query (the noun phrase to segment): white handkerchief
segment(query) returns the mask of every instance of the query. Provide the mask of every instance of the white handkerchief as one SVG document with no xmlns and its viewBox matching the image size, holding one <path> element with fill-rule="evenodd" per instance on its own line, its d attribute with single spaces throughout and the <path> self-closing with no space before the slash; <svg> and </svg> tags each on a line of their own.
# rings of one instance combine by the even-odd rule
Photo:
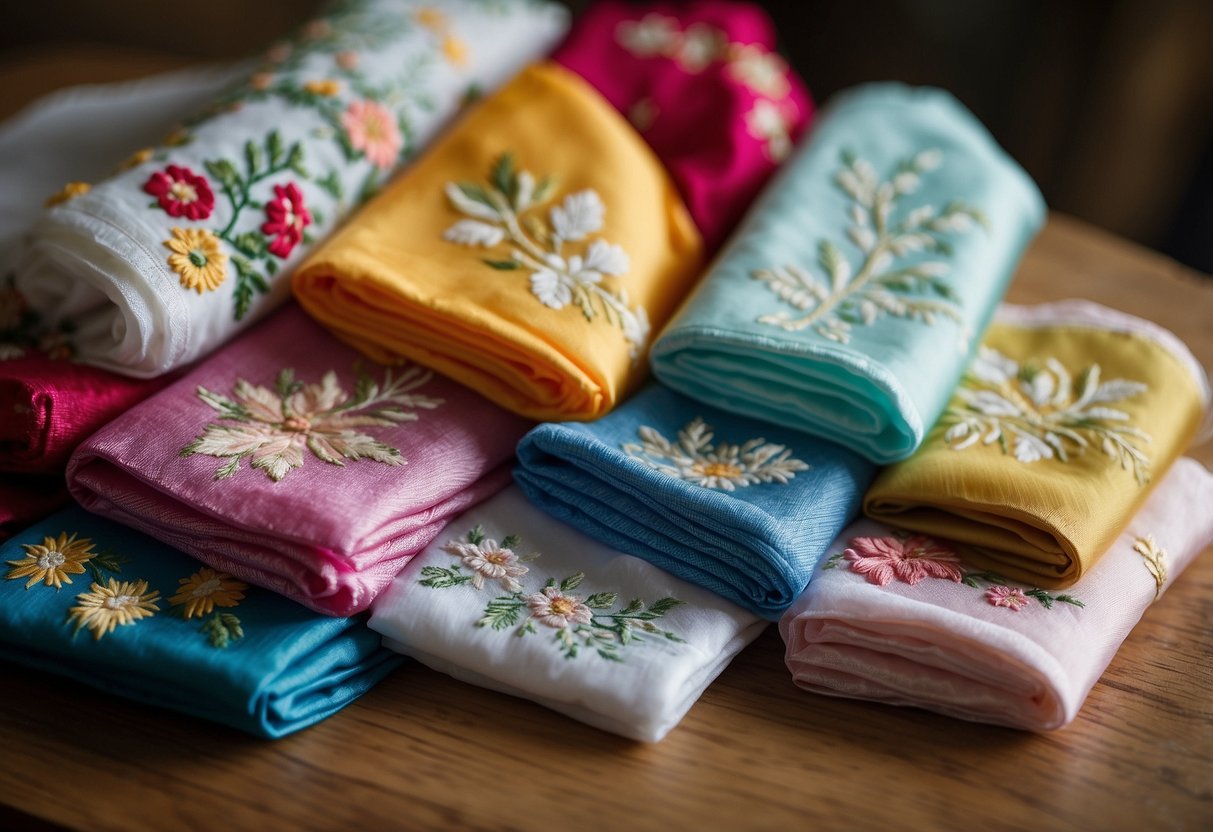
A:
<svg viewBox="0 0 1213 832">
<path fill-rule="evenodd" d="M 805 591 L 780 622 L 788 666 L 798 686 L 818 693 L 920 707 L 958 718 L 1035 730 L 1057 729 L 1074 719 L 1091 689 L 1141 616 L 1213 539 L 1213 475 L 1192 459 L 1179 458 L 1110 550 L 1077 583 L 1063 591 L 1046 590 L 1006 580 L 997 574 L 964 567 L 949 543 L 918 534 L 898 532 L 868 519 L 855 524 L 841 535 Z"/>
<path fill-rule="evenodd" d="M 218 66 L 162 74 L 134 81 L 78 86 L 60 90 L 39 99 L 0 125 L 0 219 L 0 263 L 7 265 L 19 237 L 38 216 L 48 195 L 67 181 L 92 181 L 112 174 L 115 160 L 124 158 L 134 149 L 159 142 L 180 121 L 194 114 L 240 76 L 240 67 Z"/>
<path fill-rule="evenodd" d="M 673 728 L 734 656 L 760 633 L 765 622 L 719 597 L 681 581 L 645 562 L 602 545 L 535 509 L 513 486 L 452 522 L 446 533 L 419 555 L 374 604 L 370 627 L 384 635 L 385 645 L 463 681 L 535 701 L 591 725 L 638 740 L 658 741 Z"/>
<path fill-rule="evenodd" d="M 271 47 L 244 84 L 226 91 L 158 147 L 134 151 L 121 172 L 98 184 L 75 183 L 58 195 L 61 201 L 34 224 L 17 267 L 17 287 L 31 308 L 53 327 L 69 324 L 78 360 L 137 377 L 154 377 L 203 356 L 287 299 L 290 283 L 281 277 L 420 149 L 472 98 L 503 83 L 523 66 L 547 52 L 567 29 L 567 11 L 544 0 L 444 0 L 349 0 L 302 27 L 294 38 Z"/>
</svg>

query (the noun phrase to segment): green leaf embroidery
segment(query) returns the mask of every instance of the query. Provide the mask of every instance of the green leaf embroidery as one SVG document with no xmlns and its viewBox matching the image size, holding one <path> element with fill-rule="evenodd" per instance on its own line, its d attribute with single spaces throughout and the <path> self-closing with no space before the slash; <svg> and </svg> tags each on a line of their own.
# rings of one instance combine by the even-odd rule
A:
<svg viewBox="0 0 1213 832">
<path fill-rule="evenodd" d="M 205 621 L 199 631 L 206 635 L 212 647 L 223 649 L 228 648 L 231 642 L 244 638 L 244 632 L 239 618 L 233 614 L 216 612 Z"/>
<path fill-rule="evenodd" d="M 458 566 L 449 568 L 434 566 L 426 566 L 421 569 L 422 580 L 418 582 L 423 586 L 439 589 L 461 585 L 472 581 L 472 576 L 463 574 Z"/>
<path fill-rule="evenodd" d="M 516 270 L 521 268 L 521 264 L 514 260 L 501 260 L 483 259 L 482 262 L 494 269 L 499 270 Z"/>
</svg>

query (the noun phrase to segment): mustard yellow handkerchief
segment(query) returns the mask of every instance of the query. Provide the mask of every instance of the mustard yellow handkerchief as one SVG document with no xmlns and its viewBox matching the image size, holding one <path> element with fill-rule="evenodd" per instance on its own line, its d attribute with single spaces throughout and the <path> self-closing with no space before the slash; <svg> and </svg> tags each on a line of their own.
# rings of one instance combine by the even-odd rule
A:
<svg viewBox="0 0 1213 832">
<path fill-rule="evenodd" d="M 975 565 L 1012 579 L 1047 587 L 1065 587 L 1075 582 L 1106 552 L 1145 501 L 1151 488 L 1190 443 L 1209 404 L 1209 385 L 1196 359 L 1173 334 L 1151 323 L 1086 301 L 1066 301 L 1033 307 L 1004 306 L 943 416 L 914 456 L 885 470 L 867 494 L 864 512 L 877 520 L 966 543 L 960 554 Z"/>
<path fill-rule="evenodd" d="M 642 377 L 650 331 L 665 323 L 699 272 L 701 241 L 667 173 L 633 128 L 586 81 L 552 63 L 532 66 L 467 115 L 440 144 L 377 198 L 294 276 L 294 292 L 306 310 L 344 339 L 378 361 L 410 358 L 459 380 L 518 413 L 545 420 L 589 420 L 603 415 Z"/>
</svg>

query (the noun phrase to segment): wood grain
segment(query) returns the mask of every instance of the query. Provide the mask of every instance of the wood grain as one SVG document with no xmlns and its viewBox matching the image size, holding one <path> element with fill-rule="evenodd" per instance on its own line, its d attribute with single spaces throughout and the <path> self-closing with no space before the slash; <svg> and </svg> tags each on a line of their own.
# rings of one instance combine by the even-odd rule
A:
<svg viewBox="0 0 1213 832">
<path fill-rule="evenodd" d="M 1036 735 L 951 720 L 923 712 L 809 695 L 795 689 L 782 662 L 782 645 L 773 627 L 738 657 L 666 741 L 652 746 L 632 743 L 574 722 L 529 702 L 466 686 L 412 663 L 337 716 L 300 734 L 272 743 L 189 718 L 129 703 L 51 676 L 0 666 L 0 817 L 0 826 L 60 826 L 83 829 L 344 829 L 357 828 L 564 829 L 568 828 L 925 829 L 1206 829 L 1213 821 L 1213 558 L 1206 551 L 1132 633 L 1074 724 L 1056 733 Z M 1172 262 L 1056 214 L 1022 263 L 1009 298 L 1020 303 L 1084 296 L 1160 322 L 1184 337 L 1204 364 L 1213 366 L 1213 285 Z M 1213 465 L 1213 443 L 1194 454 Z"/>
</svg>

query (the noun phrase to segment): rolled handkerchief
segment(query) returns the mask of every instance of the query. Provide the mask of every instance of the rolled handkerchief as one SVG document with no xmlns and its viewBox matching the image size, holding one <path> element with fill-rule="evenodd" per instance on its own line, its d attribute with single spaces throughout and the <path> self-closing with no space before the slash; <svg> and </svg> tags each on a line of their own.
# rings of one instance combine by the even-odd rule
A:
<svg viewBox="0 0 1213 832">
<path fill-rule="evenodd" d="M 0 410 L 4 415 L 0 422 L 0 471 L 28 473 L 61 472 L 72 452 L 83 439 L 164 385 L 159 379 L 143 380 L 132 379 L 28 349 L 21 357 L 0 361 Z M 0 304 L 6 291 L 0 288 Z"/>
<path fill-rule="evenodd" d="M 251 587 L 228 574 L 215 571 L 142 534 L 73 507 L 57 513 L 0 546 L 0 563 L 8 570 L 0 586 L 0 659 L 66 676 L 102 690 L 146 704 L 180 711 L 267 737 L 282 737 L 325 719 L 361 695 L 399 664 L 399 657 L 379 646 L 379 638 L 357 619 L 322 617 L 271 593 Z"/>
<path fill-rule="evenodd" d="M 966 543 L 962 555 L 977 567 L 994 570 L 1012 579 L 1054 588 L 1076 582 L 1110 547 L 1148 497 L 1153 478 L 1160 478 L 1191 442 L 1211 397 L 1204 370 L 1178 338 L 1155 324 L 1087 301 L 1065 301 L 1031 307 L 1003 306 L 952 401 L 915 456 L 882 472 L 864 499 L 864 511 L 876 520 Z"/>
<path fill-rule="evenodd" d="M 805 434 L 755 422 L 710 408 L 653 384 L 603 420 L 588 424 L 543 424 L 531 431 L 519 445 L 515 478 L 528 498 L 543 510 L 616 549 L 643 558 L 685 580 L 708 589 L 764 617 L 776 619 L 800 593 L 830 541 L 857 514 L 862 495 L 874 473 L 873 466 L 851 451 Z"/>
<path fill-rule="evenodd" d="M 996 573 L 972 571 L 963 566 L 953 545 L 931 537 L 895 531 L 867 519 L 842 533 L 807 589 L 779 623 L 787 647 L 786 660 L 797 685 L 812 692 L 921 707 L 954 717 L 1034 730 L 1056 729 L 1070 722 L 1130 631 L 1147 609 L 1213 539 L 1213 478 L 1199 463 L 1187 458 L 1177 461 L 1142 508 L 1096 566 L 1063 594 L 1013 582 Z"/>
<path fill-rule="evenodd" d="M 0 541 L 4 540 L 71 502 L 69 494 L 61 476 L 23 476 L 19 477 L 6 477 L 0 480 Z"/>
<path fill-rule="evenodd" d="M 384 644 L 457 679 L 531 700 L 599 728 L 642 741 L 658 741 L 675 726 L 732 658 L 762 630 L 765 622 L 707 592 L 684 583 L 645 562 L 613 550 L 548 517 L 511 487 L 459 518 L 409 566 L 374 604 L 370 627 L 385 635 Z"/>
<path fill-rule="evenodd" d="M 592 5 L 578 19 L 553 60 L 582 76 L 627 118 L 653 149 L 673 178 L 710 252 L 717 248 L 802 134 L 812 115 L 814 105 L 802 80 L 776 52 L 773 22 L 758 5 L 714 0 L 677 4 L 665 2 L 638 4 L 608 1 Z"/>
<path fill-rule="evenodd" d="M 288 283 L 274 277 L 291 269 L 315 241 L 329 232 L 453 115 L 470 91 L 497 86 L 528 61 L 544 53 L 565 29 L 567 14 L 554 3 L 453 0 L 437 5 L 419 0 L 354 0 L 305 25 L 294 40 L 272 47 L 260 70 L 162 147 L 136 157 L 131 168 L 81 193 L 50 210 L 33 226 L 18 271 L 18 288 L 51 325 L 71 321 L 81 361 L 138 377 L 153 377 L 204 355 L 287 299 Z"/>
<path fill-rule="evenodd" d="M 982 125 L 950 95 L 938 90 L 876 84 L 845 94 L 822 113 L 811 138 L 752 211 L 705 279 L 653 347 L 652 362 L 656 376 L 676 390 L 722 408 L 824 436 L 883 464 L 910 456 L 944 408 L 1026 245 L 1043 222 L 1044 204 L 1032 181 L 996 144 Z"/>
<path fill-rule="evenodd" d="M 382 362 L 406 357 L 453 377 L 513 411 L 539 419 L 593 419 L 607 412 L 643 376 L 650 326 L 661 327 L 697 275 L 700 239 L 667 173 L 631 127 L 584 80 L 553 63 L 533 65 L 471 113 L 404 176 L 400 177 L 297 272 L 292 285 L 305 310 L 359 349 Z"/>
<path fill-rule="evenodd" d="M 113 160 L 168 133 L 174 123 L 201 107 L 233 79 L 231 69 L 206 69 L 166 74 L 133 82 L 82 87 L 60 91 L 34 104 L 1 126 L 0 130 L 0 223 L 0 364 L 0 472 L 60 472 L 75 446 L 102 425 L 163 385 L 159 380 L 134 380 L 75 363 L 71 328 L 46 327 L 17 290 L 9 270 L 20 236 L 37 216 L 45 197 L 63 183 L 98 178 L 113 171 Z"/>
<path fill-rule="evenodd" d="M 186 376 L 99 431 L 79 448 L 67 467 L 69 488 L 85 508 L 132 526 L 217 568 L 333 616 L 364 610 L 409 559 L 439 533 L 448 520 L 508 484 L 513 448 L 528 424 L 459 385 L 414 365 L 389 369 L 367 366 L 292 305 L 198 366 Z"/>
</svg>

